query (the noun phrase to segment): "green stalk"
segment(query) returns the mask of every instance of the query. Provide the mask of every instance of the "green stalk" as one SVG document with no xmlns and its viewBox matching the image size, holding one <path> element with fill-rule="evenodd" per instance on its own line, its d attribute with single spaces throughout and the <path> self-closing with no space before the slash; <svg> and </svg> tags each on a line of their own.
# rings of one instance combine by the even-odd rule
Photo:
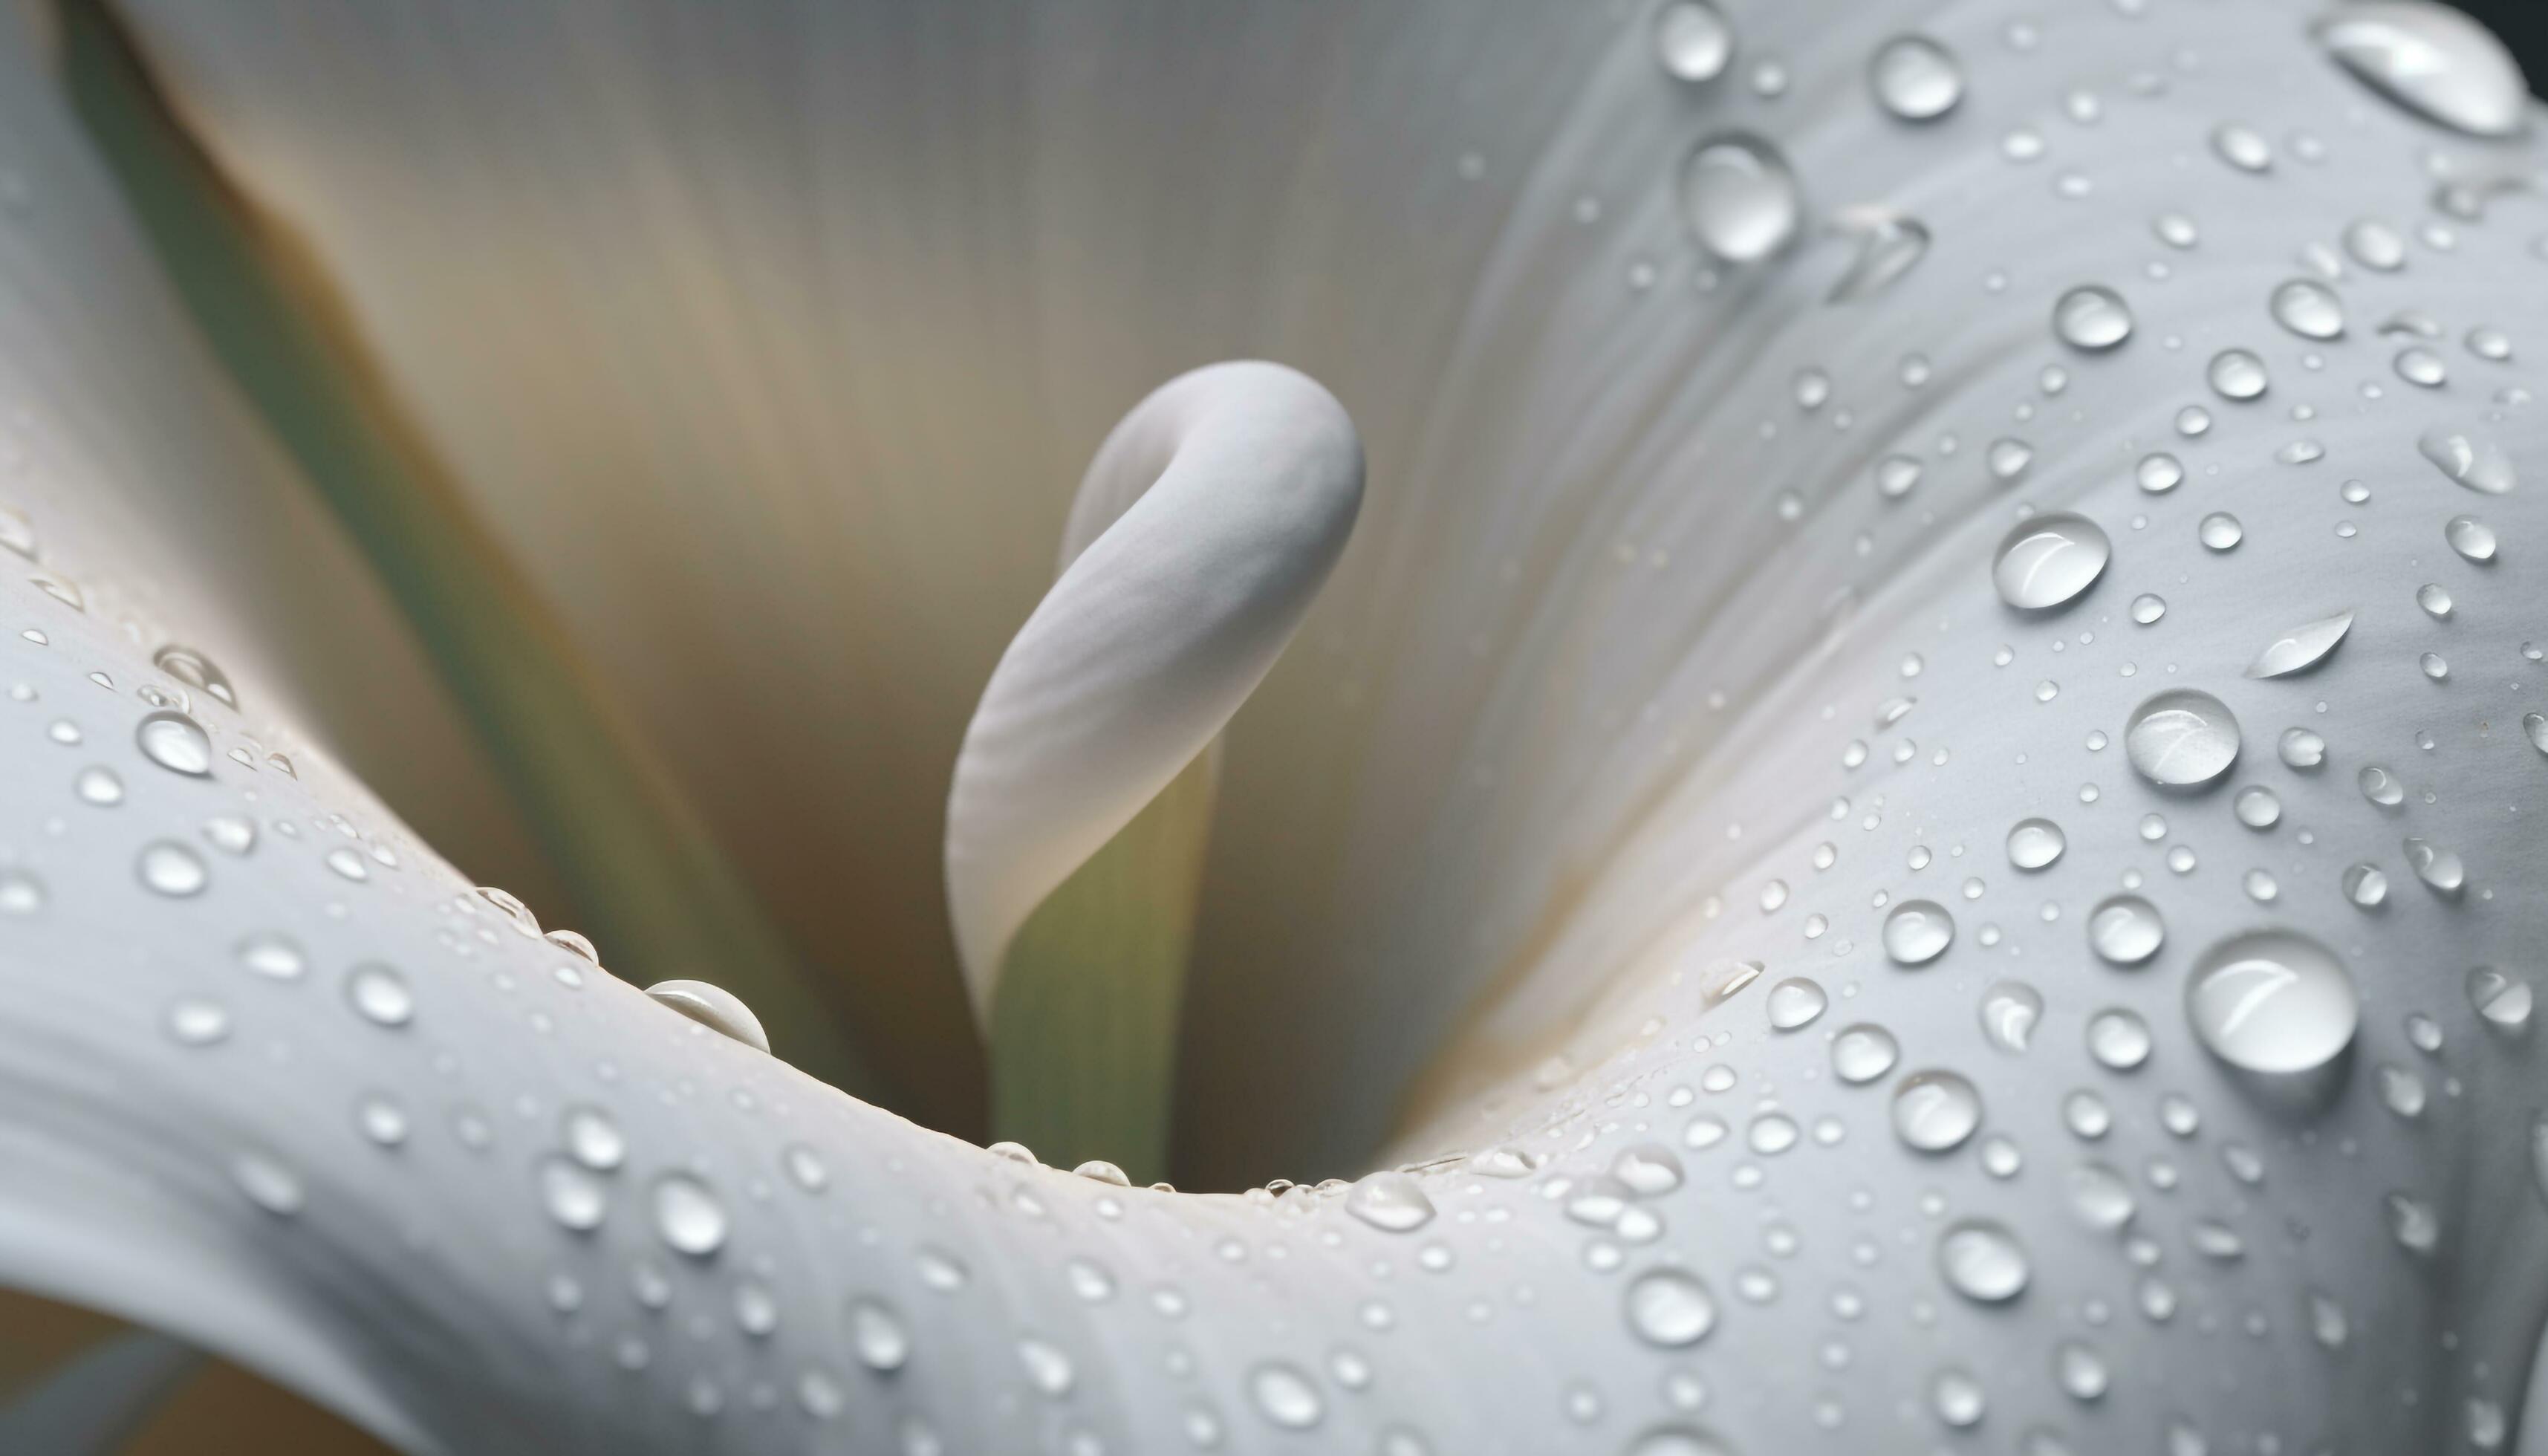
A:
<svg viewBox="0 0 2548 1456">
<path fill-rule="evenodd" d="M 344 524 L 419 636 L 614 969 L 638 983 L 688 975 L 722 984 L 752 1004 L 781 1054 L 806 1071 L 856 1092 L 867 1086 L 860 1061 L 805 966 L 523 579 L 466 507 L 447 471 L 404 412 L 307 248 L 232 187 L 188 133 L 102 0 L 62 0 L 61 61 L 69 98 L 213 349 Z"/>
<path fill-rule="evenodd" d="M 1055 1167 L 1097 1158 L 1117 1163 L 1138 1184 L 1165 1177 L 1169 1151 L 1177 1028 L 1216 784 L 1217 749 L 1209 749 L 1190 764 L 1133 821 L 1039 906 L 1013 941 L 994 994 L 991 1021 L 992 1112 L 996 1136 L 1023 1142 Z"/>
</svg>

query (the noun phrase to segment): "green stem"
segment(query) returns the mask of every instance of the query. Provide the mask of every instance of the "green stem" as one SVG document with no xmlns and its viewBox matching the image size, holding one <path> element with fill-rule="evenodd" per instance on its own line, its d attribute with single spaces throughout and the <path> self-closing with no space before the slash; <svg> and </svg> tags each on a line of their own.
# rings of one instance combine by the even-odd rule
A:
<svg viewBox="0 0 2548 1456">
<path fill-rule="evenodd" d="M 993 999 L 991 1041 L 993 1126 L 999 1137 L 1025 1142 L 1046 1162 L 1065 1167 L 1093 1158 L 1115 1162 L 1140 1183 L 1165 1176 L 1171 1131 L 1177 1026 L 1216 782 L 1217 750 L 1207 750 L 1181 772 L 1133 821 L 1038 907 L 1010 947 Z"/>
</svg>

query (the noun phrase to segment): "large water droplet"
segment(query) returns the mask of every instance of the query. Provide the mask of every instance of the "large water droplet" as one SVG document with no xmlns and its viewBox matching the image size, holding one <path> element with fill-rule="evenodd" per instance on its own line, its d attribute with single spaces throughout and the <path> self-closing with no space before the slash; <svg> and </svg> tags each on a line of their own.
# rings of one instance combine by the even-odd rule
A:
<svg viewBox="0 0 2548 1456">
<path fill-rule="evenodd" d="M 2052 322 L 2057 337 L 2073 347 L 2088 351 L 2102 351 L 2115 348 L 2130 337 L 2135 323 L 2129 307 L 2119 294 L 2101 285 L 2082 285 L 2066 291 L 2055 304 Z"/>
<path fill-rule="evenodd" d="M 2010 864 L 2021 870 L 2032 871 L 2048 867 L 2060 858 L 2066 847 L 2066 838 L 2058 825 L 2049 819 L 2031 816 L 2016 823 L 2008 834 L 2006 849 Z"/>
<path fill-rule="evenodd" d="M 2293 279 L 2277 287 L 2271 297 L 2270 312 L 2277 322 L 2298 335 L 2317 340 L 2334 339 L 2344 333 L 2345 321 L 2340 302 L 2330 288 L 2315 280 Z"/>
<path fill-rule="evenodd" d="M 2091 911 L 2088 932 L 2091 947 L 2101 958 L 2118 965 L 2138 965 L 2154 956 L 2164 941 L 2164 923 L 2155 906 L 2137 894 L 2117 894 L 2102 901 Z"/>
<path fill-rule="evenodd" d="M 2031 1273 L 2024 1248 L 2006 1228 L 1985 1220 L 1965 1220 L 1948 1228 L 1938 1245 L 1938 1267 L 1947 1284 L 1963 1297 L 1981 1303 L 2002 1303 L 2017 1297 L 2026 1287 Z"/>
<path fill-rule="evenodd" d="M 1625 1297 L 1626 1321 L 1633 1332 L 1651 1344 L 1671 1348 L 1684 1347 L 1702 1340 L 1716 1323 L 1716 1303 L 1706 1285 L 1693 1275 L 1678 1269 L 1660 1268 L 1642 1275 L 1628 1286 Z"/>
<path fill-rule="evenodd" d="M 2418 451 L 2452 481 L 2484 494 L 2501 495 L 2510 492 L 2518 482 L 2511 459 L 2500 446 L 2463 431 L 2434 426 L 2417 438 Z"/>
<path fill-rule="evenodd" d="M 646 994 L 675 1011 L 730 1039 L 765 1052 L 771 1050 L 767 1034 L 748 1006 L 737 996 L 708 982 L 680 978 L 649 985 Z"/>
<path fill-rule="evenodd" d="M 2073 1212 L 2088 1228 L 2101 1232 L 2115 1231 L 2129 1223 L 2137 1207 L 2129 1181 L 2113 1168 L 2103 1163 L 2089 1162 L 2072 1169 L 2067 1178 L 2070 1205 Z"/>
<path fill-rule="evenodd" d="M 608 1172 L 620 1166 L 626 1156 L 626 1139 L 615 1121 L 599 1108 L 581 1106 L 567 1110 L 562 1123 L 562 1134 L 569 1152 L 577 1162 L 593 1171 Z"/>
<path fill-rule="evenodd" d="M 2163 494 L 2172 490 L 2182 482 L 2184 473 L 2181 463 L 2172 455 L 2162 452 L 2156 452 L 2143 456 L 2136 468 L 2136 482 L 2144 493 Z"/>
<path fill-rule="evenodd" d="M 598 1228 L 607 1212 L 607 1194 L 602 1182 L 587 1169 L 566 1158 L 552 1155 L 542 1160 L 538 1172 L 542 1205 L 557 1224 L 571 1231 L 584 1232 Z"/>
<path fill-rule="evenodd" d="M 2492 527 L 2475 517 L 2460 514 L 2447 521 L 2444 528 L 2446 541 L 2455 552 L 2471 562 L 2484 563 L 2493 561 L 2498 551 L 2498 537 Z"/>
<path fill-rule="evenodd" d="M 413 995 L 404 975 L 394 967 L 382 962 L 365 962 L 352 968 L 347 975 L 345 991 L 349 1004 L 364 1018 L 381 1026 L 396 1027 L 406 1025 L 414 1014 Z"/>
<path fill-rule="evenodd" d="M 674 1172 L 659 1178 L 652 1189 L 656 1230 L 667 1246 L 692 1257 L 707 1257 L 722 1247 L 729 1230 L 729 1217 L 721 1200 L 704 1182 L 687 1172 Z"/>
<path fill-rule="evenodd" d="M 1306 1374 L 1294 1366 L 1279 1361 L 1259 1364 L 1250 1372 L 1249 1389 L 1256 1408 L 1269 1422 L 1286 1429 L 1306 1429 L 1317 1425 L 1323 1415 L 1323 1403 L 1319 1391 Z"/>
<path fill-rule="evenodd" d="M 1780 251 L 1796 236 L 1803 207 L 1798 186 L 1782 155 L 1767 139 L 1734 132 L 1698 143 L 1685 157 L 1679 176 L 1684 219 L 1696 241 L 1713 256 L 1727 263 L 1753 263 Z"/>
<path fill-rule="evenodd" d="M 1434 1217 L 1436 1209 L 1415 1179 L 1404 1173 L 1380 1172 L 1366 1177 L 1356 1184 L 1345 1200 L 1347 1211 L 1371 1227 L 1390 1232 L 1407 1232 L 1422 1227 Z"/>
<path fill-rule="evenodd" d="M 1850 267 L 1833 285 L 1825 301 L 1834 304 L 1849 303 L 1878 295 L 1903 276 L 1924 257 L 1932 238 L 1929 228 L 1917 220 L 1879 207 L 1862 207 L 1845 211 L 1832 221 L 1841 233 L 1857 240 L 1857 253 Z M 1909 488 L 1906 482 L 1900 490 L 1887 489 L 1884 494 L 1897 496 Z M 1911 480 L 1917 481 L 1918 465 L 1912 461 Z M 1885 486 L 1888 477 L 1879 469 L 1879 486 Z"/>
<path fill-rule="evenodd" d="M 1961 1144 L 1977 1128 L 1982 1114 L 1979 1093 L 1961 1074 L 1941 1068 L 1910 1074 L 1896 1088 L 1890 1109 L 1897 1137 L 1908 1146 L 1925 1152 L 1943 1152 Z"/>
<path fill-rule="evenodd" d="M 199 650 L 169 644 L 154 654 L 153 664 L 170 677 L 227 704 L 236 706 L 235 689 L 221 669 Z"/>
<path fill-rule="evenodd" d="M 208 733 L 188 715 L 173 711 L 159 711 L 143 716 L 136 729 L 136 742 L 143 755 L 164 769 L 192 776 L 209 776 L 214 754 Z"/>
<path fill-rule="evenodd" d="M 2012 607 L 2041 611 L 2066 603 L 2087 590 L 2103 572 L 2111 557 L 2111 544 L 2105 532 L 2091 520 L 2073 513 L 2055 512 L 2022 521 L 2003 536 L 1994 555 L 1993 580 L 2000 597 Z"/>
<path fill-rule="evenodd" d="M 1657 13 L 1654 34 L 1657 58 L 1666 72 L 1677 79 L 1693 83 L 1708 82 L 1724 72 L 1734 53 L 1735 36 L 1722 13 L 1704 0 L 1676 0 Z"/>
<path fill-rule="evenodd" d="M 2410 866 L 2428 887 L 2447 897 L 2459 895 L 2465 884 L 2465 865 L 2457 853 L 2416 836 L 2403 840 L 2403 851 Z"/>
<path fill-rule="evenodd" d="M 2494 36 L 2467 15 L 2446 6 L 2403 0 L 2348 4 L 2315 25 L 2313 34 L 2326 51 L 2356 77 L 2417 116 L 2478 136 L 2505 136 L 2519 132 L 2528 101 L 2526 84 L 2515 61 Z"/>
<path fill-rule="evenodd" d="M 2088 1046 L 2093 1058 L 2109 1069 L 2121 1071 L 2137 1068 L 2147 1059 L 2152 1049 L 2153 1040 L 2147 1025 L 2139 1015 L 2124 1008 L 2111 1008 L 2092 1016 L 2088 1026 Z"/>
<path fill-rule="evenodd" d="M 2191 787 L 2209 783 L 2228 772 L 2240 750 L 2240 733 L 2235 719 L 2218 698 L 2194 688 L 2167 689 L 2141 701 L 2127 721 L 2125 736 L 2126 756 L 2136 771 L 2151 782 L 2165 787 Z"/>
<path fill-rule="evenodd" d="M 1964 75 L 1956 57 L 1942 45 L 1924 36 L 1908 35 L 1889 40 L 1877 49 L 1870 64 L 1869 79 L 1876 98 L 1885 111 L 1905 121 L 1929 121 L 1954 109 L 1963 95 Z"/>
<path fill-rule="evenodd" d="M 2246 676 L 2255 679 L 2278 678 L 2316 666 L 2343 640 L 2355 617 L 2349 609 L 2291 628 L 2266 646 L 2246 670 Z"/>
<path fill-rule="evenodd" d="M 1926 899 L 1904 900 L 1889 913 L 1882 928 L 1882 941 L 1888 956 L 1899 965 L 1914 966 L 1928 963 L 1946 951 L 1955 936 L 1954 920 L 1942 906 Z"/>
<path fill-rule="evenodd" d="M 2225 511 L 2215 511 L 2204 516 L 2198 524 L 2198 538 L 2205 547 L 2216 552 L 2225 552 L 2235 548 L 2243 539 L 2243 525 L 2236 516 Z"/>
<path fill-rule="evenodd" d="M 2207 949 L 2189 973 L 2186 991 L 2187 1018 L 2202 1045 L 2222 1059 L 2249 1071 L 2274 1074 L 2311 1071 L 2329 1062 L 2351 1043 L 2359 1018 L 2359 1001 L 2351 979 L 2331 952 L 2314 940 L 2287 930 L 2257 930 L 2234 935 Z"/>
</svg>

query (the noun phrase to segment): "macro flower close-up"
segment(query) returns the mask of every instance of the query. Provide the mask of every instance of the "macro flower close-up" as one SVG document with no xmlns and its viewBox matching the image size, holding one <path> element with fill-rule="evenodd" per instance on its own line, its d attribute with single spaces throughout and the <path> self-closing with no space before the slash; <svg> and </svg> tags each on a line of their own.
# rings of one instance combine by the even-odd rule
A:
<svg viewBox="0 0 2548 1456">
<path fill-rule="evenodd" d="M 545 1453 L 2306 1456 L 2547 1452 L 2548 1058 L 2533 1010 L 2548 945 L 2548 23 L 2524 0 L 16 0 L 0 37 L 0 1454 Z"/>
</svg>

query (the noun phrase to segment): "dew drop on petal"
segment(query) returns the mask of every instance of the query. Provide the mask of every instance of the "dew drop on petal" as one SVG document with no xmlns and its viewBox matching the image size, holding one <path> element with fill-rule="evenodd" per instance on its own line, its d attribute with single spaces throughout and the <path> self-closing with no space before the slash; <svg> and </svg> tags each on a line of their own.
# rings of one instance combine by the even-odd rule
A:
<svg viewBox="0 0 2548 1456">
<path fill-rule="evenodd" d="M 2128 1009 L 2112 1008 L 2094 1014 L 2088 1025 L 2088 1047 L 2095 1060 L 2112 1070 L 2129 1070 L 2138 1067 L 2150 1054 L 2153 1045 L 2151 1033 L 2141 1017 Z"/>
<path fill-rule="evenodd" d="M 1700 246 L 1720 261 L 1734 264 L 1757 262 L 1777 253 L 1792 241 L 1801 224 L 1803 205 L 1798 185 L 1783 156 L 1770 141 L 1748 134 L 1730 133 L 1701 141 L 1684 157 L 1680 174 L 1680 194 L 1684 221 Z"/>
<path fill-rule="evenodd" d="M 723 1245 L 729 1231 L 729 1217 L 723 1203 L 703 1181 L 685 1172 L 673 1172 L 658 1179 L 652 1189 L 652 1200 L 657 1233 L 669 1248 L 696 1258 L 712 1255 Z"/>
<path fill-rule="evenodd" d="M 1898 1043 L 1885 1028 L 1869 1023 L 1861 1023 L 1845 1029 L 1835 1037 L 1830 1050 L 1835 1075 L 1845 1083 L 1860 1086 L 1887 1074 L 1898 1061 Z"/>
<path fill-rule="evenodd" d="M 2484 563 L 2493 561 L 2498 551 L 2498 537 L 2492 527 L 2475 517 L 2460 514 L 2447 521 L 2444 528 L 2445 540 L 2457 554 L 2470 562 Z"/>
<path fill-rule="evenodd" d="M 2198 524 L 2198 539 L 2206 548 L 2216 552 L 2225 552 L 2235 548 L 2243 539 L 2243 525 L 2236 516 L 2228 512 L 2217 511 L 2206 514 Z"/>
<path fill-rule="evenodd" d="M 2091 947 L 2102 959 L 2116 965 L 2137 965 L 2155 956 L 2164 941 L 2164 923 L 2155 906 L 2140 896 L 2129 893 L 2113 895 L 2101 901 L 2091 912 L 2088 931 Z"/>
<path fill-rule="evenodd" d="M 2007 1228 L 1987 1220 L 1966 1220 L 1951 1226 L 1942 1235 L 1938 1247 L 1939 1270 L 1949 1287 L 1967 1299 L 1986 1304 L 2004 1303 L 2022 1293 L 2031 1278 L 2025 1249 Z"/>
<path fill-rule="evenodd" d="M 1934 901 L 1915 899 L 1901 902 L 1888 914 L 1882 929 L 1882 942 L 1887 955 L 1895 963 L 1907 966 L 1925 965 L 1945 952 L 1955 937 L 1955 924 L 1948 912 Z"/>
<path fill-rule="evenodd" d="M 2359 1018 L 2359 1001 L 2351 979 L 2331 952 L 2314 940 L 2291 931 L 2270 929 L 2238 933 L 2214 945 L 2199 957 L 2189 973 L 2186 988 L 2187 1021 L 2204 1046 L 2223 1060 L 2248 1071 L 2272 1074 L 2307 1072 L 2327 1064 L 2351 1043 Z"/>
<path fill-rule="evenodd" d="M 661 1004 L 725 1037 L 767 1053 L 770 1048 L 767 1035 L 757 1017 L 737 995 L 709 983 L 692 979 L 674 979 L 650 985 L 645 993 Z"/>
<path fill-rule="evenodd" d="M 1249 1391 L 1256 1409 L 1270 1423 L 1285 1429 L 1300 1430 L 1317 1426 L 1324 1412 L 1323 1401 L 1312 1380 L 1303 1371 L 1283 1361 L 1260 1363 L 1249 1373 Z"/>
<path fill-rule="evenodd" d="M 1628 1286 L 1625 1296 L 1625 1318 L 1631 1330 L 1648 1343 L 1670 1349 L 1696 1344 L 1713 1329 L 1717 1317 L 1717 1306 L 1707 1286 L 1695 1276 L 1678 1269 L 1661 1268 L 1645 1273 Z"/>
<path fill-rule="evenodd" d="M 190 776 L 209 776 L 214 757 L 208 733 L 189 716 L 177 711 L 157 711 L 142 717 L 136 731 L 136 744 L 145 757 L 163 769 Z"/>
<path fill-rule="evenodd" d="M 1676 0 L 1659 11 L 1655 20 L 1654 39 L 1658 61 L 1669 76 L 1685 82 L 1702 83 L 1712 80 L 1724 72 L 1734 53 L 1736 37 L 1721 11 L 1705 0 Z"/>
<path fill-rule="evenodd" d="M 1980 1126 L 1981 1104 L 1978 1092 L 1966 1078 L 1950 1070 L 1934 1069 L 1911 1074 L 1896 1087 L 1891 1106 L 1891 1119 L 1898 1137 L 1905 1145 L 1924 1152 L 1942 1152 L 1959 1145 Z"/>
<path fill-rule="evenodd" d="M 1373 1228 L 1395 1233 L 1411 1231 L 1432 1221 L 1436 1208 L 1413 1177 L 1399 1172 L 1377 1172 L 1360 1180 L 1346 1197 L 1345 1206 L 1350 1214 Z"/>
<path fill-rule="evenodd" d="M 905 1323 L 891 1306 L 876 1298 L 861 1296 L 850 1301 L 847 1314 L 853 1348 L 862 1365 L 880 1374 L 900 1370 L 910 1356 L 911 1342 Z"/>
<path fill-rule="evenodd" d="M 2267 645 L 2245 671 L 2250 679 L 2272 679 L 2303 671 L 2322 661 L 2347 636 L 2355 614 L 2349 609 L 2288 629 Z"/>
<path fill-rule="evenodd" d="M 1999 981 L 1985 991 L 1980 1004 L 1980 1021 L 1986 1039 L 1999 1050 L 2015 1053 L 2026 1051 L 2044 1011 L 2044 998 L 2034 987 L 2022 981 Z"/>
<path fill-rule="evenodd" d="M 1993 581 L 2000 597 L 2011 606 L 2028 610 L 2043 610 L 2062 605 L 2077 597 L 2101 576 L 2111 558 L 2111 543 L 2104 530 L 2086 517 L 2066 512 L 2054 512 L 2024 520 L 2003 536 L 1993 557 Z"/>
<path fill-rule="evenodd" d="M 2347 71 L 2412 114 L 2476 136 L 2504 136 L 2519 132 L 2528 103 L 2527 88 L 2517 64 L 2487 28 L 2459 11 L 2422 0 L 2388 0 L 2343 6 L 2313 27 L 2316 42 Z"/>
<path fill-rule="evenodd" d="M 2403 840 L 2402 849 L 2409 865 L 2429 888 L 2446 897 L 2457 896 L 2465 886 L 2465 865 L 2457 853 L 2416 836 Z"/>
<path fill-rule="evenodd" d="M 414 1013 L 413 996 L 406 977 L 394 967 L 382 962 L 365 962 L 352 968 L 347 975 L 345 991 L 349 1004 L 365 1019 L 384 1027 L 399 1027 L 410 1023 Z"/>
<path fill-rule="evenodd" d="M 2506 1031 L 2520 1029 L 2530 1018 L 2534 996 L 2528 981 L 2505 973 L 2492 966 L 2482 965 L 2472 968 L 2465 980 L 2466 992 L 2473 1010 L 2490 1025 Z"/>
<path fill-rule="evenodd" d="M 159 840 L 144 846 L 136 860 L 136 873 L 142 885 L 156 893 L 173 898 L 186 898 L 201 894 L 209 885 L 209 870 L 203 859 L 188 846 L 174 840 Z"/>
<path fill-rule="evenodd" d="M 2424 432 L 2417 440 L 2418 452 L 2452 481 L 2483 494 L 2504 495 L 2513 489 L 2518 481 L 2511 460 L 2500 446 L 2463 431 L 2436 426 Z"/>
<path fill-rule="evenodd" d="M 2270 300 L 2270 311 L 2275 320 L 2295 334 L 2315 340 L 2330 340 L 2344 333 L 2345 322 L 2341 305 L 2334 293 L 2323 284 L 2312 279 L 2292 279 L 2276 288 Z"/>
<path fill-rule="evenodd" d="M 1790 977 L 1773 986 L 1767 998 L 1767 1014 L 1773 1028 L 1779 1031 L 1794 1031 L 1810 1024 L 1822 1015 L 1828 1003 L 1827 995 L 1819 983 L 1804 977 Z"/>
<path fill-rule="evenodd" d="M 1869 80 L 1876 99 L 1886 112 L 1905 121 L 1931 121 L 1954 109 L 1963 96 L 1964 76 L 1959 62 L 1944 46 L 1924 36 L 1908 35 L 1889 40 L 1877 49 L 1870 64 Z"/>
<path fill-rule="evenodd" d="M 541 1204 L 555 1223 L 570 1231 L 587 1232 L 598 1228 L 607 1213 L 607 1193 L 601 1182 L 591 1171 L 564 1157 L 552 1155 L 541 1160 L 538 1170 Z"/>
<path fill-rule="evenodd" d="M 2055 336 L 2068 345 L 2085 351 L 2098 352 L 2115 348 L 2130 338 L 2135 322 L 2129 307 L 2119 294 L 2099 284 L 2073 287 L 2058 298 L 2052 315 Z"/>
<path fill-rule="evenodd" d="M 2009 861 L 2014 867 L 2028 871 L 2042 870 L 2060 859 L 2066 848 L 2066 838 L 2058 825 L 2049 819 L 2031 817 L 2018 821 L 2012 828 L 2007 839 L 2006 850 Z"/>
<path fill-rule="evenodd" d="M 2241 744 L 2237 721 L 2218 698 L 2196 689 L 2174 688 L 2149 696 L 2134 709 L 2125 728 L 2126 756 L 2136 771 L 2151 782 L 2172 789 L 2198 786 L 2217 780 L 2233 764 Z"/>
</svg>

